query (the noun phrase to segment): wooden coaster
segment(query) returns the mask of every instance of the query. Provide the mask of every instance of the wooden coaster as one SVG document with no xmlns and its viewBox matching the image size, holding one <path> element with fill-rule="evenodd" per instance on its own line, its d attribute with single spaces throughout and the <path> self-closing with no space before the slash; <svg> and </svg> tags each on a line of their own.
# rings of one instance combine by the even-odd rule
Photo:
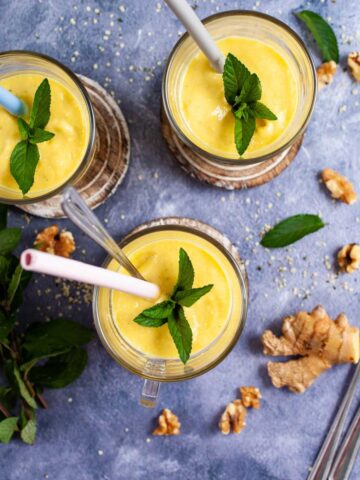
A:
<svg viewBox="0 0 360 480">
<path fill-rule="evenodd" d="M 297 139 L 295 143 L 289 149 L 274 157 L 261 163 L 253 165 L 244 165 L 240 160 L 238 165 L 233 166 L 219 165 L 205 158 L 194 152 L 183 142 L 179 138 L 172 129 L 168 120 L 163 110 L 161 113 L 161 127 L 162 133 L 171 151 L 182 168 L 192 177 L 208 183 L 214 186 L 231 190 L 248 188 L 258 186 L 268 182 L 280 174 L 285 168 L 289 166 L 299 150 L 303 140 L 303 135 Z"/>
<path fill-rule="evenodd" d="M 74 186 L 81 194 L 90 208 L 94 209 L 104 203 L 116 190 L 122 181 L 127 171 L 130 157 L 130 137 L 126 121 L 118 105 L 110 94 L 105 91 L 98 83 L 86 77 L 79 75 L 90 96 L 96 119 L 95 157 L 87 172 Z M 17 205 L 21 209 L 30 214 L 46 218 L 63 218 L 64 214 L 60 205 L 61 193 L 44 201 L 31 204 Z"/>
</svg>

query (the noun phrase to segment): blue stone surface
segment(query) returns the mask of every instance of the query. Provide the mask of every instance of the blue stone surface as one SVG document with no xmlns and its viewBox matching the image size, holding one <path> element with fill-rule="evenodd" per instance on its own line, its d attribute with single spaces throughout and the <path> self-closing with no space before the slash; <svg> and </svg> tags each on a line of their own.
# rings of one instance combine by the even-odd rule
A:
<svg viewBox="0 0 360 480">
<path fill-rule="evenodd" d="M 320 303 L 334 316 L 344 310 L 352 323 L 359 326 L 359 274 L 337 275 L 334 255 L 346 243 L 359 241 L 360 203 L 350 206 L 333 202 L 319 181 L 319 172 L 325 167 L 335 168 L 350 178 L 359 187 L 360 114 L 358 88 L 345 68 L 347 53 L 360 47 L 359 23 L 360 5 L 356 0 L 310 1 L 197 1 L 197 11 L 201 18 L 217 11 L 242 7 L 270 13 L 293 27 L 308 43 L 317 65 L 320 59 L 310 36 L 294 17 L 294 10 L 308 8 L 319 12 L 331 22 L 339 39 L 341 58 L 340 67 L 333 84 L 321 92 L 301 150 L 292 165 L 272 182 L 252 190 L 228 192 L 192 180 L 181 170 L 169 151 L 161 135 L 159 123 L 160 87 L 164 62 L 183 29 L 164 4 L 142 0 L 100 1 L 0 0 L 1 50 L 27 49 L 51 55 L 75 70 L 100 82 L 119 102 L 128 121 L 132 139 L 131 165 L 125 180 L 113 197 L 96 211 L 117 240 L 139 223 L 160 216 L 176 215 L 193 217 L 209 223 L 223 232 L 237 245 L 246 262 L 250 281 L 250 306 L 246 328 L 238 344 L 222 364 L 207 374 L 191 381 L 163 386 L 159 406 L 154 410 L 145 409 L 138 404 L 142 381 L 117 365 L 95 339 L 89 346 L 89 365 L 80 380 L 65 389 L 45 391 L 50 409 L 38 411 L 39 429 L 36 443 L 32 448 L 16 441 L 0 448 L 0 480 L 104 480 L 156 478 L 190 479 L 305 480 L 351 376 L 352 366 L 339 366 L 326 373 L 302 396 L 275 389 L 269 380 L 259 338 L 264 329 L 271 327 L 278 329 L 282 318 L 301 309 L 311 309 Z M 26 303 L 20 315 L 25 321 L 65 315 L 86 325 L 93 324 L 91 306 L 85 303 L 70 305 L 52 279 L 38 277 L 27 290 Z M 304 212 L 319 213 L 328 224 L 324 229 L 287 249 L 267 251 L 257 244 L 264 227 L 290 215 Z M 238 397 L 238 386 L 251 384 L 259 386 L 263 394 L 262 409 L 249 412 L 247 426 L 241 435 L 221 436 L 217 426 L 219 416 L 228 402 Z M 159 438 L 150 437 L 156 416 L 164 406 L 175 411 L 183 424 L 180 437 Z M 60 226 L 73 230 L 78 247 L 75 257 L 99 265 L 106 254 L 67 221 L 60 221 Z M 22 212 L 12 208 L 9 223 L 24 228 L 22 247 L 31 246 L 36 231 L 53 222 L 33 217 L 28 225 Z M 360 464 L 358 460 L 351 476 L 352 480 L 360 478 Z"/>
</svg>

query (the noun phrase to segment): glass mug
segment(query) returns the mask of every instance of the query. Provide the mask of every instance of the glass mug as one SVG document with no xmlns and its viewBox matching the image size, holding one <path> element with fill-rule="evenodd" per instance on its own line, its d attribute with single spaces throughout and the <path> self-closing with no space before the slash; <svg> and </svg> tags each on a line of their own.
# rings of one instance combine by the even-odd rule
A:
<svg viewBox="0 0 360 480">
<path fill-rule="evenodd" d="M 222 264 L 226 270 L 227 280 L 230 287 L 230 303 L 226 321 L 217 337 L 206 347 L 191 355 L 185 366 L 179 358 L 158 358 L 141 352 L 124 337 L 116 321 L 113 310 L 113 291 L 103 288 L 95 287 L 93 299 L 93 312 L 96 330 L 103 345 L 114 360 L 131 372 L 145 379 L 144 386 L 141 395 L 141 404 L 150 407 L 155 406 L 159 391 L 160 383 L 186 380 L 202 374 L 213 368 L 225 358 L 235 345 L 243 329 L 247 317 L 248 294 L 247 278 L 245 268 L 235 248 L 229 240 L 212 227 L 197 221 L 185 218 L 168 217 L 153 221 L 138 227 L 123 239 L 120 246 L 128 256 L 141 245 L 150 245 L 158 239 L 165 240 L 177 239 L 179 233 L 187 235 L 195 242 L 197 238 L 201 240 L 201 249 L 206 244 L 206 251 L 213 252 L 220 256 Z M 103 267 L 107 269 L 112 257 L 108 257 L 105 261 Z M 119 271 L 121 266 L 117 265 L 114 270 Z"/>
<path fill-rule="evenodd" d="M 4 80 L 8 77 L 19 74 L 38 74 L 44 77 L 55 80 L 68 90 L 75 98 L 80 109 L 83 123 L 86 131 L 86 145 L 83 156 L 79 160 L 77 166 L 69 176 L 60 180 L 55 186 L 43 189 L 34 193 L 30 190 L 24 197 L 19 189 L 8 188 L 0 183 L 0 202 L 11 204 L 21 204 L 32 203 L 45 200 L 53 196 L 63 190 L 65 186 L 71 183 L 75 186 L 77 182 L 81 179 L 88 169 L 94 159 L 95 147 L 95 136 L 96 132 L 94 111 L 88 94 L 85 88 L 77 76 L 68 68 L 56 60 L 45 55 L 27 51 L 9 51 L 0 53 L 0 80 Z"/>
<path fill-rule="evenodd" d="M 198 47 L 192 38 L 186 32 L 179 40 L 174 47 L 167 62 L 163 76 L 162 87 L 162 106 L 168 121 L 177 138 L 181 141 L 195 153 L 207 161 L 216 165 L 238 167 L 242 165 L 251 165 L 263 162 L 290 150 L 291 147 L 302 134 L 309 122 L 313 109 L 316 96 L 317 84 L 316 72 L 308 50 L 298 35 L 284 23 L 269 15 L 250 11 L 235 10 L 216 14 L 206 18 L 203 22 L 213 38 L 217 40 L 233 36 L 245 37 L 260 41 L 272 47 L 286 59 L 293 73 L 299 94 L 299 99 L 293 119 L 282 135 L 257 156 L 255 152 L 240 160 L 238 155 L 233 157 L 229 154 L 218 155 L 206 150 L 204 146 L 200 146 L 193 141 L 194 136 L 188 126 L 182 112 L 181 103 L 181 84 L 190 62 L 199 51 Z"/>
</svg>

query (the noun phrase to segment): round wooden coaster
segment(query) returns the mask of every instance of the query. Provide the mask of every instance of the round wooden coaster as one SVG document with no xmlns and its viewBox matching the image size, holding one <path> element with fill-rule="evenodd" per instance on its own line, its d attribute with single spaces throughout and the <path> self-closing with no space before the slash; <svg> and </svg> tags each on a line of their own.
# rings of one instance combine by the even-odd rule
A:
<svg viewBox="0 0 360 480">
<path fill-rule="evenodd" d="M 193 152 L 187 145 L 181 141 L 172 129 L 168 120 L 163 110 L 161 113 L 161 127 L 162 133 L 171 151 L 182 168 L 192 177 L 208 183 L 217 187 L 224 188 L 229 190 L 242 189 L 258 186 L 268 182 L 280 174 L 292 161 L 295 157 L 302 143 L 304 134 L 299 138 L 289 149 L 274 157 L 261 163 L 253 165 L 242 165 L 240 160 L 238 165 L 232 166 L 218 165 Z"/>
<path fill-rule="evenodd" d="M 118 105 L 110 94 L 105 91 L 98 83 L 86 77 L 79 75 L 90 96 L 96 119 L 96 146 L 95 157 L 87 172 L 74 186 L 79 191 L 90 208 L 94 209 L 102 204 L 114 193 L 124 177 L 128 168 L 130 156 L 130 137 L 126 121 Z M 64 217 L 60 202 L 62 194 L 58 194 L 44 201 L 31 204 L 18 205 L 19 208 L 30 214 L 46 218 L 60 218 Z"/>
</svg>

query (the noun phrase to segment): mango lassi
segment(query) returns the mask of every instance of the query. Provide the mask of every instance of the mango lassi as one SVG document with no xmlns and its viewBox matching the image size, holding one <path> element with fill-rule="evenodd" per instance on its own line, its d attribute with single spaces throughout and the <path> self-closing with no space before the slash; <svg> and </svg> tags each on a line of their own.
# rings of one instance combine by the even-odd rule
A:
<svg viewBox="0 0 360 480">
<path fill-rule="evenodd" d="M 27 195 L 29 197 L 37 197 L 53 191 L 66 182 L 76 171 L 84 158 L 89 140 L 89 122 L 84 108 L 69 88 L 55 79 L 49 78 L 51 93 L 50 119 L 46 128 L 56 135 L 49 141 L 38 144 L 40 159 L 36 169 L 34 183 Z M 15 145 L 20 141 L 20 136 L 16 118 L 0 107 L 0 152 L 1 157 L 0 170 L 0 186 L 3 197 L 7 192 L 10 198 L 17 194 L 20 190 L 15 180 L 10 173 L 10 157 Z M 36 90 L 45 76 L 35 73 L 19 72 L 0 78 L 0 85 L 9 90 L 24 101 L 31 108 Z"/>
<path fill-rule="evenodd" d="M 222 75 L 214 71 L 204 54 L 199 52 L 190 62 L 182 78 L 179 95 L 179 108 L 173 108 L 175 119 L 183 133 L 196 145 L 212 154 L 227 158 L 234 158 L 238 157 L 234 140 L 234 129 L 235 121 L 230 106 L 225 100 Z M 256 73 L 260 79 L 262 87 L 262 93 L 261 102 L 271 109 L 277 117 L 277 121 L 270 121 L 262 119 L 257 120 L 255 133 L 243 157 L 248 158 L 259 156 L 268 152 L 274 143 L 279 140 L 293 120 L 298 104 L 298 85 L 291 67 L 285 58 L 273 47 L 255 39 L 236 36 L 231 36 L 217 41 L 218 48 L 226 55 L 230 52 L 242 62 L 252 73 Z"/>
<path fill-rule="evenodd" d="M 192 356 L 195 356 L 215 342 L 226 331 L 233 337 L 238 327 L 242 312 L 241 288 L 234 268 L 223 252 L 208 240 L 190 232 L 165 230 L 148 233 L 128 243 L 124 248 L 125 253 L 146 279 L 159 285 L 162 292 L 159 302 L 169 298 L 177 281 L 179 249 L 183 248 L 190 257 L 195 273 L 194 288 L 210 283 L 214 285 L 213 289 L 191 307 L 184 309 L 193 333 Z M 155 328 L 146 328 L 134 322 L 134 318 L 145 309 L 156 303 L 121 292 L 112 291 L 109 299 L 111 316 L 115 326 L 115 331 L 134 349 L 147 357 L 163 359 L 178 359 L 178 354 L 166 324 Z M 113 343 L 113 332 L 108 322 L 105 290 L 100 288 L 99 301 L 99 314 L 101 326 L 109 344 Z M 107 267 L 113 270 L 120 270 L 117 262 L 112 260 Z"/>
</svg>

